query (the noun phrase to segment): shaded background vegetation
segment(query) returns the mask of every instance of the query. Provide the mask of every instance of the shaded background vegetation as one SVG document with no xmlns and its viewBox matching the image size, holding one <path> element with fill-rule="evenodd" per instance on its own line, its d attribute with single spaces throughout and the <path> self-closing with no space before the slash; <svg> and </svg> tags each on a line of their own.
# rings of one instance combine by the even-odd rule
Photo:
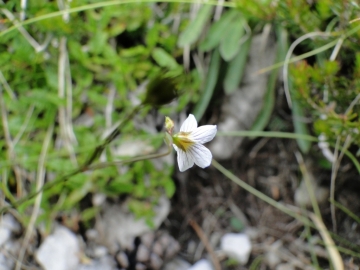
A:
<svg viewBox="0 0 360 270">
<path fill-rule="evenodd" d="M 359 7 L 355 1 L 252 1 L 210 2 L 206 5 L 177 2 L 152 3 L 147 1 L 142 3 L 114 1 L 107 2 L 81 1 L 28 1 L 26 8 L 22 7 L 19 1 L 11 0 L 1 3 L 0 42 L 0 102 L 2 118 L 0 124 L 0 150 L 1 189 L 4 202 L 14 203 L 35 191 L 39 175 L 46 172 L 46 181 L 50 181 L 77 168 L 87 160 L 90 154 L 109 132 L 104 132 L 128 117 L 132 110 L 146 98 L 147 84 L 157 88 L 151 95 L 162 96 L 176 90 L 177 100 L 163 107 L 151 102 L 130 119 L 122 129 L 120 137 L 104 151 L 99 161 L 114 161 L 121 158 L 115 147 L 134 140 L 144 144 L 136 154 L 148 154 L 161 148 L 163 138 L 161 134 L 164 116 L 170 115 L 176 118 L 179 112 L 193 113 L 200 122 L 221 113 L 216 109 L 224 98 L 239 90 L 242 81 L 252 37 L 267 31 L 275 39 L 278 46 L 274 65 L 258 72 L 268 72 L 270 77 L 262 109 L 251 130 L 256 131 L 290 131 L 270 117 L 276 109 L 278 94 L 278 73 L 283 70 L 287 103 L 281 104 L 292 117 L 292 132 L 298 134 L 296 147 L 306 155 L 315 156 L 314 166 L 334 173 L 334 165 L 319 152 L 331 147 L 350 156 L 354 181 L 358 181 L 360 168 L 357 158 L 360 142 L 359 124 L 360 74 Z M 90 227 L 99 207 L 90 204 L 91 194 L 102 193 L 111 198 L 131 197 L 130 209 L 138 216 L 145 216 L 151 226 L 152 206 L 163 193 L 171 198 L 176 191 L 173 166 L 164 164 L 160 169 L 151 161 L 145 160 L 122 167 L 109 167 L 88 173 L 80 173 L 44 191 L 37 223 L 45 223 L 49 233 L 54 219 L 69 215 L 75 210 L 84 226 Z M 17 207 L 20 221 L 25 227 L 29 221 L 29 207 L 35 202 L 33 197 Z M 306 139 L 306 135 L 321 136 L 328 144 L 320 147 Z M 160 80 L 164 74 L 175 79 L 169 85 Z M 299 38 L 304 38 L 297 46 L 291 46 Z M 300 54 L 296 62 L 291 59 Z"/>
</svg>

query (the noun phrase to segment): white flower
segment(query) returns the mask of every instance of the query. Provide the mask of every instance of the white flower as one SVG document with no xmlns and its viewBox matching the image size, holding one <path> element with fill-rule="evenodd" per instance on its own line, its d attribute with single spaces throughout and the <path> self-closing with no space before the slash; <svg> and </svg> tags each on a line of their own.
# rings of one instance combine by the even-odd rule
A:
<svg viewBox="0 0 360 270">
<path fill-rule="evenodd" d="M 174 149 L 177 151 L 177 157 L 179 169 L 182 172 L 190 168 L 195 164 L 202 168 L 208 167 L 211 164 L 212 156 L 211 152 L 202 144 L 209 142 L 215 137 L 217 130 L 217 125 L 208 125 L 197 127 L 197 122 L 194 115 L 190 114 L 186 120 L 185 120 L 180 129 L 180 132 L 172 136 Z"/>
</svg>

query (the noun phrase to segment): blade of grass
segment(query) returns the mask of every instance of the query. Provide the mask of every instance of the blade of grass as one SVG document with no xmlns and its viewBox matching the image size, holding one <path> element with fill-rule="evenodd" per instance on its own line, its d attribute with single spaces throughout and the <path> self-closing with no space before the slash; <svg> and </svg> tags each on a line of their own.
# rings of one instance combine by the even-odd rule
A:
<svg viewBox="0 0 360 270">
<path fill-rule="evenodd" d="M 196 119 L 200 120 L 205 112 L 207 108 L 212 96 L 217 83 L 220 70 L 220 66 L 221 62 L 220 54 L 218 49 L 216 49 L 213 53 L 211 57 L 210 65 L 206 80 L 206 82 L 204 90 L 199 101 L 194 109 L 193 113 Z"/>
<path fill-rule="evenodd" d="M 225 76 L 224 83 L 224 89 L 226 94 L 230 94 L 234 92 L 237 89 L 241 82 L 245 68 L 248 54 L 249 51 L 252 38 L 250 37 L 241 45 L 240 50 L 236 56 L 228 65 L 228 69 Z"/>
<path fill-rule="evenodd" d="M 320 218 L 316 215 L 312 213 L 308 214 L 316 226 L 322 238 L 323 239 L 330 258 L 333 265 L 333 268 L 337 270 L 344 270 L 344 265 L 342 259 L 336 246 L 324 224 L 321 218 Z"/>
<path fill-rule="evenodd" d="M 290 58 L 289 61 L 285 61 L 277 63 L 273 65 L 262 69 L 258 72 L 259 74 L 267 72 L 271 70 L 282 66 L 286 63 L 290 64 L 317 54 L 324 51 L 329 49 L 337 45 L 340 39 L 345 39 L 356 33 L 360 30 L 360 25 L 357 26 L 352 29 L 348 30 L 342 37 L 340 33 L 334 33 L 331 35 L 335 36 L 339 35 L 340 36 L 336 39 L 320 47 L 303 54 L 295 57 Z"/>
<path fill-rule="evenodd" d="M 286 132 L 268 131 L 242 131 L 222 132 L 221 131 L 217 133 L 217 136 L 226 136 L 255 137 L 267 137 L 293 139 L 297 139 L 308 140 L 312 142 L 319 142 L 318 138 L 315 137 L 310 135 L 302 134 L 298 134 Z M 350 152 L 349 151 L 345 149 L 344 153 L 346 154 L 348 158 L 350 158 L 353 163 L 360 174 L 360 164 L 356 157 Z M 333 146 L 335 145 L 330 145 Z"/>
<path fill-rule="evenodd" d="M 306 217 L 293 211 L 281 203 L 274 200 L 256 189 L 243 181 L 228 170 L 221 165 L 214 159 L 212 161 L 212 165 L 225 176 L 238 185 L 247 191 L 265 202 L 281 211 L 307 225 L 312 226 L 314 226 L 310 220 Z"/>
<path fill-rule="evenodd" d="M 332 200 L 330 199 L 329 201 L 338 208 L 346 214 L 353 219 L 359 224 L 360 224 L 360 217 L 359 217 L 354 213 L 350 210 L 338 202 L 334 200 Z"/>
<path fill-rule="evenodd" d="M 50 13 L 26 20 L 18 23 L 12 26 L 5 30 L 0 32 L 0 37 L 19 28 L 19 27 L 31 24 L 39 21 L 48 19 L 73 13 L 89 10 L 100 8 L 109 7 L 117 5 L 132 4 L 138 4 L 140 0 L 116 0 L 112 1 L 107 1 L 90 4 L 64 10 Z M 164 3 L 186 3 L 190 4 L 195 3 L 200 3 L 205 5 L 216 6 L 219 4 L 218 1 L 206 1 L 208 2 L 189 0 L 141 0 L 141 3 L 157 3 L 155 2 Z M 225 2 L 221 4 L 225 7 L 233 8 L 237 5 L 232 2 Z"/>
<path fill-rule="evenodd" d="M 278 68 L 272 70 L 268 82 L 267 90 L 264 99 L 264 103 L 262 108 L 260 112 L 251 129 L 252 130 L 263 130 L 267 125 L 271 116 L 275 103 L 275 91 L 276 81 L 278 77 Z M 276 57 L 275 62 L 278 62 L 285 58 L 286 53 L 287 41 L 288 35 L 285 29 L 280 26 L 278 26 L 276 30 L 278 43 L 277 53 Z"/>
</svg>

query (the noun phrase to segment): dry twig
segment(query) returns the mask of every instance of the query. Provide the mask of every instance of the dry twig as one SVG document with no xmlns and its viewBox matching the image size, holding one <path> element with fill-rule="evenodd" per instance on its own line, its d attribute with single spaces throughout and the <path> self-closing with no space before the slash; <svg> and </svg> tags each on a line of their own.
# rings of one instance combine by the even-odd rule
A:
<svg viewBox="0 0 360 270">
<path fill-rule="evenodd" d="M 215 268 L 215 270 L 221 270 L 221 267 L 218 259 L 214 251 L 209 242 L 207 237 L 199 225 L 198 225 L 196 221 L 192 220 L 190 220 L 189 223 L 190 225 L 194 230 L 204 245 L 207 251 L 210 255 L 212 261 Z"/>
</svg>

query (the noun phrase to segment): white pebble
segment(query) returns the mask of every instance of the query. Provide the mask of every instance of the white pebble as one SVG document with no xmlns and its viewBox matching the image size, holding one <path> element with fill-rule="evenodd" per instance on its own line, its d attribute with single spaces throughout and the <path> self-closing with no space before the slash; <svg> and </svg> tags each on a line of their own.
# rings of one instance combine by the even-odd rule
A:
<svg viewBox="0 0 360 270">
<path fill-rule="evenodd" d="M 189 268 L 187 269 L 190 270 L 213 270 L 212 264 L 207 260 L 205 259 L 201 259 L 192 266 Z"/>
<path fill-rule="evenodd" d="M 223 250 L 227 256 L 237 261 L 241 264 L 243 265 L 247 263 L 251 252 L 252 247 L 251 242 L 249 238 L 246 234 L 242 233 L 226 233 L 221 239 L 221 250 Z"/>
</svg>

